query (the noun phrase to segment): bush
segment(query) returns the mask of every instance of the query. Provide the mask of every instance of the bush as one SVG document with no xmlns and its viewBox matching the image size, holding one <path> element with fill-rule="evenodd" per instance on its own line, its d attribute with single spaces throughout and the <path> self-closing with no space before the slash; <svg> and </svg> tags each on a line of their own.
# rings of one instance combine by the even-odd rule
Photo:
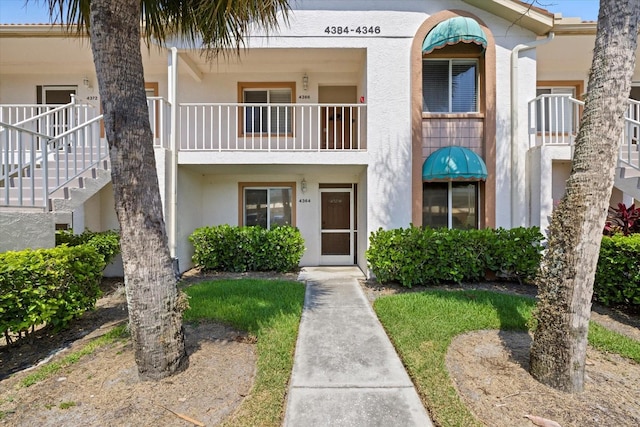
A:
<svg viewBox="0 0 640 427">
<path fill-rule="evenodd" d="M 602 238 L 600 253 L 596 273 L 594 287 L 594 299 L 606 305 L 623 305 L 640 307 L 640 234 L 634 234 L 627 237 L 619 235 Z"/>
<path fill-rule="evenodd" d="M 538 267 L 542 249 L 540 243 L 543 237 L 537 227 L 506 230 L 502 229 L 462 230 L 419 228 L 412 226 L 406 229 L 380 230 L 371 234 L 369 248 L 366 253 L 368 264 L 378 280 L 382 282 L 397 281 L 408 287 L 420 284 L 428 285 L 449 282 L 476 281 L 484 277 L 488 270 L 504 277 L 515 277 L 519 279 L 528 279 L 534 276 Z"/>
<path fill-rule="evenodd" d="M 196 265 L 207 270 L 239 272 L 252 271 L 277 271 L 282 272 L 291 271 L 297 268 L 304 251 L 304 242 L 298 229 L 287 226 L 275 227 L 269 230 L 259 227 L 237 227 L 226 225 L 197 228 L 189 238 L 195 249 L 193 260 Z"/>
<path fill-rule="evenodd" d="M 88 244 L 71 247 L 65 245 L 50 249 L 28 250 L 16 252 L 11 251 L 0 254 L 0 331 L 9 339 L 9 333 L 16 333 L 20 336 L 36 325 L 49 324 L 58 329 L 64 327 L 74 318 L 86 310 L 93 308 L 99 295 L 99 285 L 102 273 L 105 266 L 104 257 Z"/>
<path fill-rule="evenodd" d="M 71 231 L 60 230 L 56 232 L 56 246 L 65 244 L 68 246 L 75 246 L 87 244 L 93 248 L 104 257 L 105 265 L 110 264 L 114 257 L 120 253 L 120 248 L 119 243 L 120 237 L 119 232 L 113 230 L 109 230 L 101 232 L 95 232 L 87 230 L 80 234 L 75 234 Z"/>
</svg>

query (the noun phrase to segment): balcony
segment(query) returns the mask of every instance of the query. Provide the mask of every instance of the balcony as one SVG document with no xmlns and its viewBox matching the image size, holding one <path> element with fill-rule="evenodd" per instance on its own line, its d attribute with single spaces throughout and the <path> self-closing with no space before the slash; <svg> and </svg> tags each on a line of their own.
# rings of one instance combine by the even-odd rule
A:
<svg viewBox="0 0 640 427">
<path fill-rule="evenodd" d="M 214 151 L 221 152 L 242 151 L 275 152 L 366 151 L 366 104 L 280 104 L 214 103 L 184 103 L 179 105 L 179 125 L 178 138 L 180 151 Z"/>
<path fill-rule="evenodd" d="M 584 102 L 574 99 L 570 95 L 552 94 L 541 95 L 530 101 L 528 110 L 529 118 L 528 132 L 530 148 L 537 147 L 572 147 L 577 137 L 581 117 L 584 106 Z M 629 99 L 627 108 L 624 115 L 624 126 L 621 141 L 618 161 L 620 167 L 630 170 L 640 171 L 639 149 L 640 129 L 640 101 Z"/>
</svg>

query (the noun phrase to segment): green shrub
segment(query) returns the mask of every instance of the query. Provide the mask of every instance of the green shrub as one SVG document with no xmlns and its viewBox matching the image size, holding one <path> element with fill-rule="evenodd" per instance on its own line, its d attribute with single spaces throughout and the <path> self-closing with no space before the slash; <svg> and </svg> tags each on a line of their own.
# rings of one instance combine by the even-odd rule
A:
<svg viewBox="0 0 640 427">
<path fill-rule="evenodd" d="M 371 234 L 369 248 L 366 253 L 368 264 L 378 280 L 382 282 L 397 281 L 408 287 L 420 284 L 428 285 L 449 282 L 475 281 L 481 279 L 488 270 L 505 277 L 516 277 L 520 279 L 528 279 L 536 274 L 542 248 L 540 244 L 543 237 L 537 227 L 506 230 L 502 229 L 462 230 L 419 228 L 412 226 L 404 229 L 385 230 L 381 229 Z"/>
<path fill-rule="evenodd" d="M 544 237 L 540 232 L 538 227 L 517 227 L 519 228 L 507 229 L 499 228 L 494 230 L 492 229 L 482 230 L 491 234 L 488 247 L 486 250 L 485 267 L 488 271 L 491 271 L 502 277 L 514 277 L 520 279 L 531 279 L 536 275 L 540 263 L 542 247 L 540 244 Z"/>
<path fill-rule="evenodd" d="M 609 237 L 603 236 L 596 273 L 594 287 L 594 299 L 606 305 L 621 305 L 640 306 L 640 234 L 633 234 L 627 237 L 620 235 Z"/>
<path fill-rule="evenodd" d="M 193 260 L 196 265 L 207 270 L 239 272 L 250 271 L 277 271 L 282 272 L 294 270 L 298 265 L 304 251 L 304 242 L 298 229 L 287 226 L 275 227 L 269 230 L 259 227 L 237 227 L 226 225 L 197 228 L 189 238 L 195 249 Z"/>
<path fill-rule="evenodd" d="M 56 246 L 65 244 L 69 246 L 75 246 L 87 244 L 97 250 L 104 258 L 106 265 L 110 264 L 114 257 L 120 253 L 120 248 L 119 243 L 120 237 L 119 232 L 113 230 L 109 230 L 101 232 L 95 232 L 87 230 L 80 234 L 75 234 L 71 231 L 62 230 L 56 232 Z"/>
<path fill-rule="evenodd" d="M 8 338 L 8 332 L 21 334 L 36 325 L 49 324 L 61 329 L 85 310 L 93 308 L 99 295 L 99 284 L 105 264 L 103 256 L 88 244 L 71 247 L 64 245 L 50 249 L 26 250 L 16 252 L 12 251 L 0 253 L 0 333 L 4 333 Z"/>
</svg>

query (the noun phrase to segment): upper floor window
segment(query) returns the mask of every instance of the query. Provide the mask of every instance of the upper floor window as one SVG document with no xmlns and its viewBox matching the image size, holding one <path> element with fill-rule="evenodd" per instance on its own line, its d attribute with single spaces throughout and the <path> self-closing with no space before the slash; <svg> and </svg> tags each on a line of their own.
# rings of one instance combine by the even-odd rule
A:
<svg viewBox="0 0 640 427">
<path fill-rule="evenodd" d="M 478 60 L 430 59 L 424 59 L 422 72 L 423 94 L 423 112 L 436 113 L 461 113 L 478 112 Z"/>
<path fill-rule="evenodd" d="M 240 84 L 241 94 L 241 102 L 245 104 L 251 104 L 244 107 L 244 120 L 243 129 L 245 134 L 259 133 L 264 134 L 291 134 L 293 125 L 293 108 L 282 104 L 293 104 L 294 94 L 293 84 L 283 83 L 271 85 L 266 83 L 262 88 L 259 83 L 253 84 Z M 276 104 L 269 106 L 262 106 L 256 104 Z"/>
</svg>

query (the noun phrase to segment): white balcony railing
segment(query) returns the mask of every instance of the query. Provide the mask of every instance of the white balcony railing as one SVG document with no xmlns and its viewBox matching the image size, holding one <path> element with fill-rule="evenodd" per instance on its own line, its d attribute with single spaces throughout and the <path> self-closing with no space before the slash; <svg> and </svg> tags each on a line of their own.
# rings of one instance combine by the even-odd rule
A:
<svg viewBox="0 0 640 427">
<path fill-rule="evenodd" d="M 577 100 L 566 94 L 545 94 L 537 97 L 529 102 L 528 114 L 529 116 L 529 141 L 531 147 L 541 145 L 572 145 L 576 139 L 579 126 L 579 121 L 584 103 L 585 102 Z"/>
<path fill-rule="evenodd" d="M 630 99 L 627 111 L 625 113 L 625 123 L 619 157 L 620 163 L 624 166 L 632 168 L 640 171 L 640 101 L 632 100 Z"/>
<path fill-rule="evenodd" d="M 220 104 L 204 103 L 186 103 L 179 106 L 179 149 L 185 151 L 330 151 L 365 150 L 366 105 L 362 104 L 251 104 L 229 103 Z"/>
<path fill-rule="evenodd" d="M 558 94 L 546 94 L 537 97 L 529 102 L 529 138 L 530 146 L 570 146 L 574 144 L 577 135 L 584 102 L 574 99 L 570 95 Z M 624 116 L 624 126 L 620 146 L 619 161 L 620 165 L 640 170 L 639 148 L 640 144 L 640 101 L 628 99 L 628 107 Z"/>
</svg>

